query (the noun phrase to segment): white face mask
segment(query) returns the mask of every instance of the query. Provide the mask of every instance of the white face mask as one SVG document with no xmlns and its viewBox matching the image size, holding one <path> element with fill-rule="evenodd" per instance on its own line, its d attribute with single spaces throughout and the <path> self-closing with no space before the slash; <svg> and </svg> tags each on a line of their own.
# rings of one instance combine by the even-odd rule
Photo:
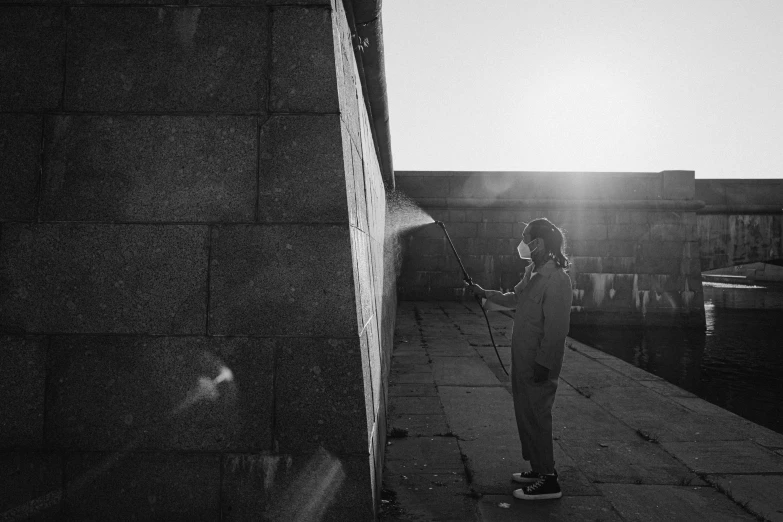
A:
<svg viewBox="0 0 783 522">
<path fill-rule="evenodd" d="M 537 246 L 531 252 L 529 245 L 522 240 L 517 248 L 519 255 L 521 259 L 531 261 L 532 259 L 532 252 L 536 250 Z M 529 243 L 532 243 L 537 240 L 533 240 Z"/>
</svg>

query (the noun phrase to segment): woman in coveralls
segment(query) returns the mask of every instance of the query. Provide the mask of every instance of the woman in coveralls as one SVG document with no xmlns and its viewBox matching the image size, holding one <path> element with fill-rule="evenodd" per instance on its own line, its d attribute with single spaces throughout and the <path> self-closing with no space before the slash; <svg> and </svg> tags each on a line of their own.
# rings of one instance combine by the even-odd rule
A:
<svg viewBox="0 0 783 522">
<path fill-rule="evenodd" d="M 512 480 L 527 485 L 513 492 L 516 498 L 531 500 L 560 498 L 562 494 L 554 465 L 552 430 L 552 411 L 564 354 L 565 338 L 569 330 L 572 295 L 571 280 L 565 270 L 569 264 L 563 253 L 564 236 L 561 230 L 544 217 L 533 221 L 526 226 L 518 249 L 520 257 L 533 261 L 526 268 L 523 278 L 510 293 L 484 289 L 475 284 L 470 287 L 475 294 L 485 298 L 486 309 L 516 309 L 512 339 L 512 390 L 515 412 L 524 460 L 530 461 L 530 470 L 512 474 Z"/>
</svg>

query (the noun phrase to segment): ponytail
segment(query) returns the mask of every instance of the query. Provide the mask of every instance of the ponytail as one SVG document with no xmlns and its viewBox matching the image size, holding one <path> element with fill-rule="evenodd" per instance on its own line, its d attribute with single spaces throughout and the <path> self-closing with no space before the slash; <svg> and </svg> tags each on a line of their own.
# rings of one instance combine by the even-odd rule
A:
<svg viewBox="0 0 783 522">
<path fill-rule="evenodd" d="M 552 259 L 559 268 L 568 268 L 570 264 L 564 253 L 566 240 L 563 231 L 545 218 L 538 218 L 529 223 L 531 239 L 543 239 L 547 255 Z"/>
</svg>

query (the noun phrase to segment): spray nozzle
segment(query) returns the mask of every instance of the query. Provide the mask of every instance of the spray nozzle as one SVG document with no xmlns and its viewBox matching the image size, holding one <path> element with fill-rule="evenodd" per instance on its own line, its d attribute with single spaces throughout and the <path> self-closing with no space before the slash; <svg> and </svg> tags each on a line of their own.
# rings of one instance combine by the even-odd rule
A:
<svg viewBox="0 0 783 522">
<path fill-rule="evenodd" d="M 445 230 L 445 224 L 441 221 L 437 221 L 437 220 L 433 222 Z"/>
</svg>

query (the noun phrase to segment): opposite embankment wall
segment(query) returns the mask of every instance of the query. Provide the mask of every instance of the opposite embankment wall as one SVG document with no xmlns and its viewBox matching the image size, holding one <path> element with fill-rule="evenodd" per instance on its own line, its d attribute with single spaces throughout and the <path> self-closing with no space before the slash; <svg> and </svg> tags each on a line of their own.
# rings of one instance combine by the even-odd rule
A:
<svg viewBox="0 0 783 522">
<path fill-rule="evenodd" d="M 346 14 L 340 1 L 202 1 L 200 6 L 176 7 L 154 0 L 141 7 L 79 0 L 61 5 L 0 6 L 0 42 L 6 61 L 0 71 L 0 393 L 0 518 L 61 517 L 101 519 L 278 520 L 324 515 L 324 520 L 368 520 L 374 517 L 384 445 L 385 389 L 396 296 L 384 290 L 384 188 L 366 113 Z"/>
<path fill-rule="evenodd" d="M 658 173 L 473 172 L 395 172 L 397 187 L 411 197 L 435 219 L 443 221 L 470 275 L 479 283 L 490 288 L 509 290 L 519 281 L 524 267 L 515 250 L 526 223 L 537 217 L 546 217 L 565 230 L 573 289 L 572 323 L 641 325 L 648 324 L 702 326 L 704 318 L 695 210 L 704 204 L 694 200 L 694 174 L 689 171 L 666 171 Z M 433 225 L 419 228 L 408 236 L 402 272 L 398 285 L 400 299 L 436 298 L 461 300 L 465 298 L 460 268 L 440 228 Z"/>
</svg>

